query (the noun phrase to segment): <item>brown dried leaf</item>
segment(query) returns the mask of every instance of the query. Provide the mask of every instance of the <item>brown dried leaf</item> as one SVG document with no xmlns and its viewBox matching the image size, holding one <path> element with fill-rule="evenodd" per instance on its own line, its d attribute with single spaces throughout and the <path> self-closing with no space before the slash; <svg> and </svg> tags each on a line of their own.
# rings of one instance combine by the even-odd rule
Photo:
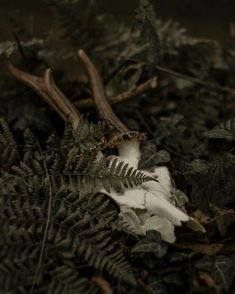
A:
<svg viewBox="0 0 235 294">
<path fill-rule="evenodd" d="M 210 273 L 202 271 L 199 271 L 198 273 L 199 277 L 209 288 L 213 288 L 213 293 L 218 294 L 222 293 L 221 292 L 221 289 L 218 287 Z"/>
<path fill-rule="evenodd" d="M 200 253 L 211 256 L 216 255 L 217 253 L 221 251 L 224 245 L 222 244 L 217 243 L 211 244 L 206 244 L 188 243 L 176 243 L 175 246 L 182 249 L 190 249 L 194 251 L 195 252 Z"/>
<path fill-rule="evenodd" d="M 113 294 L 113 292 L 110 285 L 103 277 L 99 276 L 95 277 L 94 278 L 93 276 L 92 281 L 97 284 L 100 289 L 102 294 Z"/>
<path fill-rule="evenodd" d="M 216 222 L 219 231 L 221 235 L 221 236 L 225 236 L 227 229 L 235 220 L 235 212 L 233 209 L 229 209 L 216 207 L 217 206 L 210 204 L 211 208 L 213 211 L 215 216 L 214 219 L 211 220 L 211 222 Z"/>
<path fill-rule="evenodd" d="M 199 221 L 199 223 L 201 223 L 203 225 L 209 224 L 207 223 L 210 221 L 210 217 L 203 212 L 203 211 L 199 209 L 197 210 L 193 213 L 193 217 Z"/>
</svg>

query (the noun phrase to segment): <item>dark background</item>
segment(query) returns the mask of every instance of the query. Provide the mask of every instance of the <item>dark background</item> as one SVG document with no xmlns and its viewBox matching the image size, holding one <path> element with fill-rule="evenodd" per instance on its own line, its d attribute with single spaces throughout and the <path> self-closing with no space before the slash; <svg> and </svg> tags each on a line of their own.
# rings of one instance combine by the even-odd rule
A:
<svg viewBox="0 0 235 294">
<path fill-rule="evenodd" d="M 230 24 L 235 21 L 235 0 L 157 0 L 151 2 L 156 4 L 156 9 L 158 16 L 164 19 L 172 18 L 175 20 L 179 21 L 186 27 L 187 27 L 190 34 L 196 37 L 211 38 L 224 42 L 230 38 Z M 28 21 L 29 25 L 33 24 L 35 31 L 47 29 L 50 23 L 51 17 L 51 12 L 42 0 L 0 0 L 0 10 L 5 10 L 9 12 L 19 10 L 22 18 Z M 108 11 L 114 13 L 119 17 L 128 17 L 130 18 L 134 16 L 134 11 L 138 4 L 138 0 L 99 0 L 99 7 L 100 11 Z M 12 37 L 11 31 L 4 17 L 0 17 L 0 40 L 13 38 Z"/>
</svg>

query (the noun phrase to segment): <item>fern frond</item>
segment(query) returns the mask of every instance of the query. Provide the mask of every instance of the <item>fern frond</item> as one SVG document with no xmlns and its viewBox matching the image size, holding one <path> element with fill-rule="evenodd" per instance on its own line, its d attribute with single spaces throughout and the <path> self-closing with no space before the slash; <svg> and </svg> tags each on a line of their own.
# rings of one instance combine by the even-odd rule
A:
<svg viewBox="0 0 235 294">
<path fill-rule="evenodd" d="M 66 153 L 66 150 L 70 149 L 74 144 L 74 139 L 72 130 L 71 125 L 67 124 L 65 124 L 64 132 L 60 142 L 60 147 L 62 151 L 63 149 Z"/>
<path fill-rule="evenodd" d="M 96 247 L 93 245 L 89 244 L 85 241 L 82 241 L 77 251 L 78 256 L 83 256 L 84 260 L 91 266 L 93 266 L 97 269 L 99 269 L 103 270 L 107 269 L 109 273 L 113 276 L 117 278 L 120 278 L 130 284 L 135 285 L 135 280 L 132 273 L 129 265 L 123 257 L 123 253 L 121 251 L 117 251 L 114 253 L 109 253 L 104 251 L 100 252 L 99 250 L 97 251 Z"/>
<path fill-rule="evenodd" d="M 151 181 L 156 181 L 156 179 L 148 175 L 143 172 L 132 167 L 130 167 L 124 162 L 123 161 L 119 162 L 117 158 L 110 162 L 109 168 L 106 170 L 105 175 L 108 177 L 104 177 L 103 181 L 102 181 L 105 188 L 108 192 L 110 191 L 110 187 L 112 187 L 118 191 L 120 191 L 123 185 L 126 188 L 130 187 L 132 188 L 135 186 L 141 185 L 144 183 Z"/>
<path fill-rule="evenodd" d="M 37 271 L 37 283 L 35 287 L 35 293 L 48 291 L 48 287 L 52 293 L 97 293 L 97 285 L 79 270 L 80 266 L 106 273 L 129 283 L 135 284 L 135 279 L 130 266 L 122 252 L 118 250 L 118 245 L 111 235 L 112 230 L 118 227 L 118 209 L 110 198 L 103 194 L 94 194 L 105 178 L 117 187 L 121 186 L 124 178 L 129 178 L 123 182 L 137 184 L 146 179 L 138 172 L 127 167 L 123 168 L 123 164 L 113 163 L 110 169 L 110 161 L 105 158 L 97 159 L 95 154 L 87 151 L 81 154 L 79 145 L 70 132 L 62 145 L 57 140 L 47 141 L 44 150 L 40 149 L 37 140 L 28 129 L 24 134 L 24 144 L 20 150 L 23 160 L 15 162 L 8 171 L 2 171 L 0 178 L 0 233 L 2 237 L 0 241 L 0 286 L 7 291 L 18 291 L 19 286 L 22 293 L 26 293 L 32 287 L 34 275 Z M 47 217 L 49 194 L 53 196 L 53 202 L 48 230 L 43 249 L 43 257 L 41 257 L 41 249 Z M 2 141 L 9 142 L 12 146 L 16 145 L 6 122 L 2 128 Z M 97 127 L 91 125 L 85 128 L 84 134 L 92 134 Z M 36 267 L 40 255 L 40 268 Z M 17 250 L 15 244 L 20 244 Z M 45 164 L 48 168 L 45 173 Z M 66 148 L 69 152 L 64 152 Z"/>
<path fill-rule="evenodd" d="M 75 142 L 80 145 L 79 146 L 82 153 L 85 150 L 89 150 L 90 148 L 94 146 L 103 138 L 105 129 L 106 128 L 106 124 L 104 121 L 100 121 L 96 124 L 90 122 L 86 119 L 82 118 L 80 123 L 77 129 L 74 133 Z"/>
<path fill-rule="evenodd" d="M 36 148 L 37 150 L 37 142 L 36 138 L 33 133 L 32 133 L 30 129 L 26 129 L 24 132 L 24 156 L 23 160 L 27 162 L 27 161 L 31 159 L 32 153 Z"/>
<path fill-rule="evenodd" d="M 90 47 L 95 41 L 90 38 L 86 38 L 93 30 L 97 30 L 96 22 L 96 17 L 94 14 L 94 10 L 90 8 L 92 1 L 87 1 L 83 7 L 79 1 L 74 1 L 73 3 L 70 1 L 46 0 L 44 1 L 49 4 L 53 9 L 55 13 L 55 22 L 60 29 L 62 30 L 64 39 L 70 42 L 77 47 Z M 89 22 L 89 28 L 85 25 Z"/>
<path fill-rule="evenodd" d="M 16 160 L 18 156 L 18 148 L 13 136 L 5 120 L 1 118 L 0 121 L 0 163 L 3 165 L 9 165 L 13 164 Z"/>
<path fill-rule="evenodd" d="M 88 279 L 83 277 L 81 279 L 81 275 L 79 269 L 73 267 L 72 264 L 64 264 L 66 265 L 59 266 L 54 269 L 53 270 L 51 274 L 52 278 L 52 280 L 49 285 L 48 288 L 49 293 L 62 294 L 73 294 L 80 293 L 89 294 L 98 293 L 98 287 Z"/>
<path fill-rule="evenodd" d="M 99 141 L 103 138 L 106 126 L 106 124 L 104 121 L 100 121 L 96 124 L 93 123 L 88 121 L 87 119 L 81 118 L 81 120 L 76 130 L 77 131 L 73 131 L 70 125 L 66 125 L 64 132 L 64 134 L 61 141 L 61 149 L 64 150 L 65 154 L 72 149 L 75 145 L 79 148 L 79 152 L 82 153 L 86 151 L 90 151 L 92 147 L 96 146 Z"/>
<path fill-rule="evenodd" d="M 210 139 L 223 139 L 228 141 L 232 141 L 235 140 L 235 118 L 233 118 L 218 126 L 211 130 L 204 132 L 204 136 L 205 136 Z"/>
</svg>

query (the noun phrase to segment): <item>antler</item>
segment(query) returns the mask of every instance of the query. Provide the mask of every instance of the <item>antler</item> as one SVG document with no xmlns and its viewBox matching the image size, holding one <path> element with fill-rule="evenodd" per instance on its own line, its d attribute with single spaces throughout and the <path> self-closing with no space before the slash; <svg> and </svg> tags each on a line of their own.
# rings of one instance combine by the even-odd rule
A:
<svg viewBox="0 0 235 294">
<path fill-rule="evenodd" d="M 70 101 L 59 89 L 56 85 L 53 78 L 51 69 L 46 69 L 42 78 L 34 75 L 32 75 L 17 68 L 11 63 L 8 60 L 7 65 L 8 71 L 17 79 L 33 89 L 37 94 L 41 97 L 50 105 L 54 108 L 54 109 L 61 117 L 63 119 L 70 122 L 74 130 L 76 130 L 79 124 L 81 116 L 79 112 L 76 108 Z"/>
<path fill-rule="evenodd" d="M 101 118 L 107 121 L 114 129 L 113 135 L 108 145 L 112 148 L 116 146 L 124 143 L 124 142 L 133 140 L 141 141 L 146 139 L 147 137 L 145 133 L 140 133 L 136 131 L 130 131 L 119 119 L 113 111 L 106 96 L 104 88 L 101 77 L 92 61 L 86 54 L 83 50 L 79 50 L 79 55 L 85 66 L 88 72 L 90 78 L 94 101 L 98 112 Z"/>
<path fill-rule="evenodd" d="M 103 83 L 99 74 L 96 68 L 90 59 L 83 50 L 79 50 L 79 55 L 85 66 L 88 72 L 91 81 L 91 85 L 93 94 L 93 98 L 99 115 L 109 123 L 118 131 L 122 133 L 124 132 L 128 132 L 129 131 L 127 127 L 120 121 L 113 111 L 109 103 L 104 90 Z"/>
</svg>

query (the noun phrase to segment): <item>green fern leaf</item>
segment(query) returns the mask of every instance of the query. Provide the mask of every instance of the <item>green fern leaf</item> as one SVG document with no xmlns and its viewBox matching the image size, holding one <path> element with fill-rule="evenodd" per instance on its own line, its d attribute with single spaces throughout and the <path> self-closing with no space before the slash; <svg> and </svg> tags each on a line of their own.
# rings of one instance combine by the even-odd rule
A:
<svg viewBox="0 0 235 294">
<path fill-rule="evenodd" d="M 105 169 L 104 174 L 102 180 L 104 186 L 107 191 L 110 192 L 110 188 L 112 187 L 119 192 L 120 191 L 121 191 L 123 187 L 128 188 L 132 188 L 136 186 L 140 185 L 146 182 L 152 181 L 156 181 L 157 179 L 150 176 L 141 171 L 129 166 L 129 165 L 122 161 L 120 162 L 119 163 L 117 158 L 110 162 L 108 169 Z M 109 178 L 109 182 L 107 181 Z"/>
</svg>

